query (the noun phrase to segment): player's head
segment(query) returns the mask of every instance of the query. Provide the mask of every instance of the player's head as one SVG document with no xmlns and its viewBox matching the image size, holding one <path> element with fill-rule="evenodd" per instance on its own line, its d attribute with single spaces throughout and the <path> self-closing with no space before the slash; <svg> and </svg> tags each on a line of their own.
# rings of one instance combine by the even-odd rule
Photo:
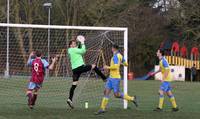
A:
<svg viewBox="0 0 200 119">
<path fill-rule="evenodd" d="M 77 43 L 76 40 L 71 40 L 69 43 L 69 47 L 72 48 L 77 47 Z"/>
<path fill-rule="evenodd" d="M 119 50 L 119 46 L 115 44 L 113 44 L 112 47 L 112 52 L 115 52 Z"/>
<path fill-rule="evenodd" d="M 41 57 L 42 55 L 41 51 L 38 50 L 36 51 L 35 52 L 36 57 Z"/>
<path fill-rule="evenodd" d="M 160 59 L 165 55 L 164 52 L 164 50 L 162 49 L 158 49 L 156 55 L 157 53 L 157 57 Z"/>
</svg>

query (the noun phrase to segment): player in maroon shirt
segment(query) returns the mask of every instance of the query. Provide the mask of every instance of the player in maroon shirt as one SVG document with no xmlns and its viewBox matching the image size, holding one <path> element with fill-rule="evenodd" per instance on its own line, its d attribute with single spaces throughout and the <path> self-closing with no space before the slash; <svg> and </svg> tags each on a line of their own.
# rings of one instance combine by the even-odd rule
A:
<svg viewBox="0 0 200 119">
<path fill-rule="evenodd" d="M 52 60 L 52 62 L 50 66 L 49 64 L 46 60 L 41 58 L 42 54 L 40 51 L 36 51 L 35 54 L 33 51 L 29 56 L 29 58 L 27 64 L 32 67 L 32 75 L 30 81 L 28 85 L 27 93 L 28 101 L 28 106 L 29 106 L 31 110 L 35 104 L 37 97 L 37 93 L 41 87 L 44 79 L 45 74 L 45 70 L 47 69 L 52 70 L 57 59 L 57 57 L 54 57 Z M 34 56 L 36 56 L 35 58 L 31 58 Z"/>
</svg>

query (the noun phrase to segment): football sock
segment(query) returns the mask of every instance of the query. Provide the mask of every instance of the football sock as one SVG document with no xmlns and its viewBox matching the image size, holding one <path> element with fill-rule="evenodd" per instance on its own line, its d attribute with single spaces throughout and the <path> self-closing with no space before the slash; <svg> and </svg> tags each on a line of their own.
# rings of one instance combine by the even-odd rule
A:
<svg viewBox="0 0 200 119">
<path fill-rule="evenodd" d="M 173 108 L 177 108 L 177 106 L 176 101 L 174 96 L 172 95 L 173 96 L 169 96 L 170 100 L 171 103 Z"/>
<path fill-rule="evenodd" d="M 27 92 L 28 101 L 28 105 L 31 105 L 32 103 L 32 92 L 30 91 Z"/>
<path fill-rule="evenodd" d="M 104 97 L 102 100 L 100 109 L 101 108 L 104 112 L 108 103 L 109 98 L 107 97 Z"/>
<path fill-rule="evenodd" d="M 77 86 L 78 85 L 72 85 L 70 90 L 69 97 L 69 98 L 72 102 L 73 94 L 74 96 L 74 91 Z"/>
<path fill-rule="evenodd" d="M 37 99 L 37 93 L 34 93 L 32 99 L 32 105 L 35 105 L 35 103 Z"/>
<path fill-rule="evenodd" d="M 130 95 L 126 94 L 122 97 L 126 100 L 129 101 L 133 101 L 134 99 L 134 97 L 132 96 L 128 96 Z"/>
<path fill-rule="evenodd" d="M 159 100 L 159 106 L 158 106 L 161 110 L 163 107 L 164 99 L 164 95 L 160 95 Z"/>
</svg>

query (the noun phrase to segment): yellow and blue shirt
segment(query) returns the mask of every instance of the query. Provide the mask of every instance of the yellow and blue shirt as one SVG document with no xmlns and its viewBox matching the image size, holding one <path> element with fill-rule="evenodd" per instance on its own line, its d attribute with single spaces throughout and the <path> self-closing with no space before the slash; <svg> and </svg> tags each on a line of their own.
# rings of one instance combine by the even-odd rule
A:
<svg viewBox="0 0 200 119">
<path fill-rule="evenodd" d="M 159 65 L 161 70 L 162 76 L 163 78 L 164 76 L 164 74 L 167 70 L 169 72 L 167 77 L 164 79 L 162 80 L 164 81 L 171 82 L 172 80 L 171 76 L 170 71 L 169 65 L 165 57 L 164 57 L 160 60 Z"/>
<path fill-rule="evenodd" d="M 110 69 L 110 78 L 121 78 L 120 71 L 120 65 L 123 64 L 124 66 L 128 66 L 128 65 L 123 56 L 118 52 L 116 53 L 115 53 L 111 59 L 110 64 L 109 71 Z"/>
</svg>

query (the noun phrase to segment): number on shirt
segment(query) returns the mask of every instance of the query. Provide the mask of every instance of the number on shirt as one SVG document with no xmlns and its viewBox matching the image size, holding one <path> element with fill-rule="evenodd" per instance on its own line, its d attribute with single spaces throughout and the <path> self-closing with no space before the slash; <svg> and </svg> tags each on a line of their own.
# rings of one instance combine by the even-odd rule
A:
<svg viewBox="0 0 200 119">
<path fill-rule="evenodd" d="M 38 71 L 39 64 L 38 63 L 34 63 L 34 69 L 37 73 Z"/>
</svg>

